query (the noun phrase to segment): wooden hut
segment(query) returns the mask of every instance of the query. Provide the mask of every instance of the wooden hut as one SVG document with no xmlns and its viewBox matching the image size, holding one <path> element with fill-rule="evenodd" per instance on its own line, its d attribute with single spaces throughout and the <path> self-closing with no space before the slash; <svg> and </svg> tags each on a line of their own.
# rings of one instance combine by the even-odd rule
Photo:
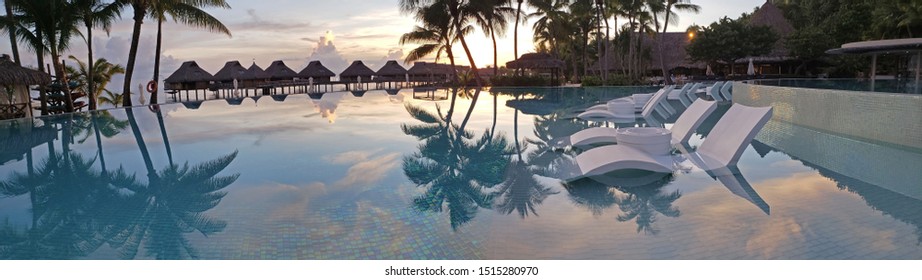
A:
<svg viewBox="0 0 922 280">
<path fill-rule="evenodd" d="M 405 81 L 408 73 L 408 71 L 403 67 L 395 60 L 390 60 L 379 70 L 376 73 L 375 81 L 380 82 L 398 82 Z"/>
<path fill-rule="evenodd" d="M 446 82 L 451 80 L 454 75 L 454 71 L 451 65 L 433 63 L 423 62 L 417 62 L 406 72 L 409 74 L 411 82 L 427 82 L 431 83 L 436 82 Z M 463 71 L 460 67 L 458 71 Z"/>
<path fill-rule="evenodd" d="M 340 81 L 347 82 L 358 82 L 358 79 L 361 78 L 362 82 L 371 82 L 375 72 L 369 68 L 361 61 L 354 61 L 351 65 L 340 74 Z"/>
<path fill-rule="evenodd" d="M 527 71 L 533 74 L 538 75 L 547 76 L 557 81 L 565 65 L 565 64 L 562 60 L 555 58 L 551 55 L 546 53 L 529 53 L 527 54 L 523 54 L 520 58 L 513 61 L 507 62 L 507 68 L 519 70 L 523 73 Z"/>
<path fill-rule="evenodd" d="M 51 79 L 50 75 L 42 72 L 21 67 L 12 62 L 8 55 L 3 55 L 0 59 L 0 119 L 6 119 L 26 117 L 32 117 L 31 100 L 28 86 L 32 85 L 46 85 L 50 83 Z"/>
<path fill-rule="evenodd" d="M 330 70 L 323 65 L 320 61 L 312 61 L 299 73 L 299 77 L 303 79 L 309 79 L 313 77 L 314 83 L 327 83 L 331 82 L 331 78 L 335 76 L 335 73 Z"/>
<path fill-rule="evenodd" d="M 241 76 L 240 79 L 242 83 L 241 88 L 255 88 L 265 83 L 269 80 L 269 75 L 260 67 L 254 62 Z"/>
<path fill-rule="evenodd" d="M 291 81 L 299 77 L 299 74 L 290 68 L 282 61 L 278 60 L 273 62 L 265 71 L 268 75 L 270 81 Z"/>
<path fill-rule="evenodd" d="M 224 84 L 229 84 L 232 86 L 233 81 L 236 80 L 240 81 L 244 73 L 248 70 L 242 66 L 239 61 L 230 61 L 225 64 L 223 68 L 217 72 L 214 76 L 214 81 Z"/>
<path fill-rule="evenodd" d="M 186 61 L 176 71 L 165 80 L 166 84 L 166 89 L 175 91 L 186 90 L 205 90 L 209 89 L 210 81 L 214 80 L 213 75 L 203 69 L 194 61 Z"/>
</svg>

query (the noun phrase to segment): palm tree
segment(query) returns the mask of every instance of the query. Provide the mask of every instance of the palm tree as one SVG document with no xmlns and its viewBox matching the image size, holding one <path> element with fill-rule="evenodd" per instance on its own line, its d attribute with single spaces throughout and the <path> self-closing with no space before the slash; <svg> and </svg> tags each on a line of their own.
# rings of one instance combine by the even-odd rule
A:
<svg viewBox="0 0 922 280">
<path fill-rule="evenodd" d="M 140 39 L 141 27 L 144 19 L 148 13 L 152 0 L 118 0 L 125 5 L 130 5 L 133 10 L 133 20 L 134 20 L 131 43 L 127 62 L 123 88 L 121 96 L 122 96 L 122 104 L 124 107 L 128 107 L 132 106 L 131 95 L 132 86 L 131 84 L 134 72 L 139 43 Z"/>
<path fill-rule="evenodd" d="M 12 7 L 12 2 L 8 0 L 5 0 L 4 3 L 6 14 L 6 18 L 7 22 L 5 27 L 7 31 L 10 38 L 11 49 L 14 61 L 17 65 L 21 66 L 21 61 L 19 52 L 18 47 L 18 42 L 16 36 L 16 32 L 12 31 L 15 25 L 13 24 L 14 18 Z"/>
<path fill-rule="evenodd" d="M 473 20 L 479 25 L 486 35 L 491 37 L 493 45 L 494 57 L 493 63 L 494 67 L 494 76 L 497 76 L 499 67 L 498 62 L 498 58 L 497 35 L 504 36 L 508 25 L 508 19 L 515 10 L 508 6 L 508 0 L 483 0 L 479 1 L 473 1 L 466 7 L 471 10 L 467 12 L 472 15 Z"/>
<path fill-rule="evenodd" d="M 638 227 L 637 232 L 654 235 L 660 232 L 654 226 L 658 213 L 668 217 L 679 217 L 682 213 L 672 204 L 682 196 L 680 191 L 676 190 L 670 193 L 665 192 L 661 189 L 670 183 L 674 180 L 674 176 L 670 174 L 662 178 L 651 183 L 640 186 L 624 187 L 614 187 L 624 193 L 618 197 L 618 201 L 619 209 L 623 212 L 616 218 L 620 222 L 626 222 L 634 219 Z"/>
<path fill-rule="evenodd" d="M 420 7 L 433 6 L 447 9 L 449 18 L 458 38 L 461 43 L 467 57 L 473 73 L 477 73 L 478 69 L 472 55 L 464 36 L 465 33 L 463 29 L 467 26 L 467 23 L 472 15 L 464 12 L 467 11 L 466 4 L 470 4 L 471 1 L 457 0 L 399 0 L 400 10 L 405 13 L 411 13 L 416 12 Z M 479 87 L 483 85 L 479 75 L 474 75 L 474 79 Z M 474 99 L 476 102 L 477 95 Z"/>
<path fill-rule="evenodd" d="M 190 26 L 204 29 L 211 32 L 226 34 L 231 37 L 231 32 L 222 22 L 206 12 L 201 8 L 218 8 L 231 9 L 225 0 L 159 0 L 150 2 L 150 16 L 157 21 L 157 38 L 155 56 L 153 81 L 159 83 L 162 40 L 162 25 L 168 15 L 175 21 Z M 158 104 L 158 95 L 153 93 L 150 100 L 151 104 Z"/>
<path fill-rule="evenodd" d="M 672 84 L 673 82 L 670 77 L 666 72 L 665 60 L 663 46 L 662 34 L 666 34 L 669 24 L 677 24 L 677 14 L 671 10 L 673 9 L 680 11 L 699 13 L 701 8 L 700 6 L 691 3 L 687 0 L 665 0 L 665 7 L 662 13 L 664 13 L 664 21 L 660 35 L 658 46 L 659 50 L 662 73 L 667 84 Z"/>
<path fill-rule="evenodd" d="M 107 85 L 115 75 L 124 74 L 126 70 L 119 65 L 110 63 L 104 58 L 97 59 L 91 66 L 81 61 L 72 55 L 68 57 L 76 63 L 77 68 L 67 67 L 69 74 L 76 83 L 78 87 L 91 96 L 90 102 L 108 103 L 117 107 L 118 103 L 112 103 L 111 97 L 118 99 L 118 97 L 113 97 L 115 94 L 106 89 Z M 102 93 L 107 93 L 108 97 L 102 96 Z"/>
<path fill-rule="evenodd" d="M 88 52 L 88 57 L 87 61 L 91 62 L 95 61 L 93 55 L 93 28 L 100 28 L 109 33 L 113 22 L 119 18 L 123 3 L 119 2 L 105 3 L 99 0 L 76 0 L 72 3 L 82 19 L 83 23 L 86 28 L 86 33 L 84 37 L 87 44 Z M 85 91 L 89 96 L 89 110 L 96 110 L 97 106 L 99 93 L 96 89 L 96 83 L 88 83 Z M 90 63 L 86 72 L 90 76 L 95 77 L 95 63 Z"/>
</svg>

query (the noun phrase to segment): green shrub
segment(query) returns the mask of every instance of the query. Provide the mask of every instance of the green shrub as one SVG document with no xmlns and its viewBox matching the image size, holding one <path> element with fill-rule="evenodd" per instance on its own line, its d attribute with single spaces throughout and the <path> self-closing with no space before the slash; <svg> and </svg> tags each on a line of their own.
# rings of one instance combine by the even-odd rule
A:
<svg viewBox="0 0 922 280">
<path fill-rule="evenodd" d="M 491 79 L 491 85 L 498 87 L 538 87 L 559 86 L 559 83 L 552 79 L 538 76 L 496 76 Z"/>
</svg>

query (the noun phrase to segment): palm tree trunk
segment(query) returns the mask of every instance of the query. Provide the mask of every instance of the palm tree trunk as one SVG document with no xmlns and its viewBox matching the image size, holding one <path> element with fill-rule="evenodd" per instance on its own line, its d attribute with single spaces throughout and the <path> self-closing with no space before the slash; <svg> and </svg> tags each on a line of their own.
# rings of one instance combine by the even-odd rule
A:
<svg viewBox="0 0 922 280">
<path fill-rule="evenodd" d="M 9 22 L 7 29 L 10 39 L 12 55 L 13 55 L 14 61 L 17 65 L 22 66 L 15 32 L 13 32 L 13 18 L 12 5 L 10 0 L 4 1 L 7 18 Z"/>
<path fill-rule="evenodd" d="M 457 70 L 453 53 L 451 49 L 451 45 L 449 44 L 446 49 L 447 54 L 454 74 L 455 81 L 459 80 Z M 446 119 L 450 122 L 453 115 L 457 98 L 457 90 L 452 91 L 452 99 L 451 97 L 450 107 L 446 115 Z"/>
<path fill-rule="evenodd" d="M 134 70 L 140 37 L 142 23 L 146 12 L 145 8 L 137 5 L 133 5 L 134 13 L 134 23 L 131 46 L 130 45 L 129 56 L 124 77 L 123 96 L 123 107 L 132 107 L 131 94 L 131 82 Z"/>
<path fill-rule="evenodd" d="M 156 176 L 156 171 L 153 166 L 152 160 L 141 132 L 136 119 L 134 115 L 131 107 L 127 107 L 125 110 L 127 114 L 130 126 L 135 138 L 137 144 L 142 155 L 148 175 L 149 180 L 153 180 Z"/>
<path fill-rule="evenodd" d="M 521 17 L 521 13 L 522 5 L 524 0 L 518 0 L 516 19 L 514 26 L 514 59 L 518 59 L 518 31 L 520 23 Z"/>
<path fill-rule="evenodd" d="M 89 110 L 97 110 L 97 102 L 98 98 L 95 90 L 96 76 L 94 71 L 95 63 L 93 55 L 92 30 L 92 21 L 86 20 L 87 33 L 88 59 L 87 63 L 88 65 L 87 84 L 89 104 Z"/>
<path fill-rule="evenodd" d="M 58 80 L 61 84 L 64 90 L 66 112 L 74 112 L 75 109 L 73 99 L 68 81 L 63 63 L 62 63 L 60 55 L 57 50 L 57 44 L 56 40 L 52 40 L 51 45 L 51 56 L 53 60 L 52 64 L 56 73 Z"/>
<path fill-rule="evenodd" d="M 99 119 L 98 113 L 94 111 L 92 114 L 92 122 L 95 136 L 97 144 L 97 148 L 101 166 L 101 171 L 103 175 L 107 174 L 107 169 L 104 156 L 102 143 L 102 139 L 100 131 L 98 125 L 98 117 Z"/>
<path fill-rule="evenodd" d="M 41 115 L 45 116 L 49 114 L 48 105 L 48 98 L 46 88 L 49 85 L 42 85 L 39 87 L 39 91 L 41 103 Z M 36 52 L 35 50 L 38 66 L 38 70 L 44 73 L 45 71 L 44 53 L 41 47 L 36 47 Z M 38 34 L 38 40 L 41 41 L 42 39 L 41 31 L 40 27 L 36 27 L 36 34 Z"/>
<path fill-rule="evenodd" d="M 608 14 L 604 14 L 605 9 L 604 8 L 604 0 L 603 2 L 603 15 L 605 26 L 605 41 L 604 48 L 605 46 L 604 55 L 604 61 L 603 65 L 605 70 L 604 75 L 606 80 L 608 80 L 610 73 L 609 74 L 610 67 L 609 65 L 610 61 L 609 56 L 610 58 L 610 50 L 611 46 L 609 18 Z"/>
<path fill-rule="evenodd" d="M 161 60 L 162 36 L 162 27 L 163 21 L 162 19 L 158 19 L 157 39 L 156 46 L 154 67 L 154 71 L 153 82 L 159 84 L 160 64 Z M 158 104 L 158 92 L 152 92 L 150 99 L 150 104 Z"/>
<path fill-rule="evenodd" d="M 492 39 L 493 47 L 494 61 L 493 59 L 494 65 L 494 76 L 498 76 L 498 50 L 496 37 L 492 27 L 491 26 L 491 31 L 490 31 Z M 492 26 L 492 23 L 489 24 Z"/>
<path fill-rule="evenodd" d="M 666 85 L 670 85 L 674 83 L 671 78 L 667 73 L 666 65 L 664 57 L 663 40 L 663 35 L 665 35 L 667 29 L 669 24 L 669 20 L 671 7 L 671 4 L 668 4 L 666 8 L 665 15 L 665 20 L 663 25 L 663 29 L 658 39 L 658 48 L 660 59 L 661 68 L 664 79 Z"/>
<path fill-rule="evenodd" d="M 167 133 L 165 129 L 165 126 L 162 114 L 162 111 L 157 108 L 156 113 L 162 138 L 163 139 L 166 150 L 168 157 L 169 163 L 172 167 L 173 163 L 173 159 L 172 152 Z"/>
</svg>

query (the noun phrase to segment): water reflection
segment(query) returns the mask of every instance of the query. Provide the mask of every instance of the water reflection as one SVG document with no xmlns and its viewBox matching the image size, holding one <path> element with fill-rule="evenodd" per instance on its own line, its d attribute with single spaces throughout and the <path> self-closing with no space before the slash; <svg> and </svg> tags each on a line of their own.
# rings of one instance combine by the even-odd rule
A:
<svg viewBox="0 0 922 280">
<path fill-rule="evenodd" d="M 26 171 L 12 172 L 5 181 L 0 181 L 0 195 L 10 198 L 27 196 L 30 207 L 31 222 L 23 226 L 7 221 L 0 226 L 0 259 L 75 259 L 87 257 L 106 245 L 116 250 L 121 258 L 134 259 L 143 247 L 144 257 L 160 259 L 176 259 L 199 258 L 197 251 L 187 239 L 188 233 L 199 233 L 207 236 L 224 230 L 226 222 L 209 217 L 204 213 L 218 205 L 225 194 L 222 190 L 236 181 L 239 175 L 218 176 L 236 157 L 236 152 L 217 159 L 197 164 L 174 164 L 161 113 L 156 111 L 170 164 L 159 170 L 155 169 L 132 109 L 126 109 L 128 120 L 119 120 L 107 112 L 99 112 L 42 119 L 46 128 L 60 130 L 62 152 L 55 152 L 55 141 L 49 140 L 46 144 L 50 153 L 36 168 L 29 149 Z M 114 137 L 130 127 L 139 147 L 147 172 L 145 181 L 121 166 L 113 170 L 106 166 L 102 139 Z M 90 157 L 71 150 L 71 144 L 85 141 L 95 135 L 97 151 Z"/>
</svg>

